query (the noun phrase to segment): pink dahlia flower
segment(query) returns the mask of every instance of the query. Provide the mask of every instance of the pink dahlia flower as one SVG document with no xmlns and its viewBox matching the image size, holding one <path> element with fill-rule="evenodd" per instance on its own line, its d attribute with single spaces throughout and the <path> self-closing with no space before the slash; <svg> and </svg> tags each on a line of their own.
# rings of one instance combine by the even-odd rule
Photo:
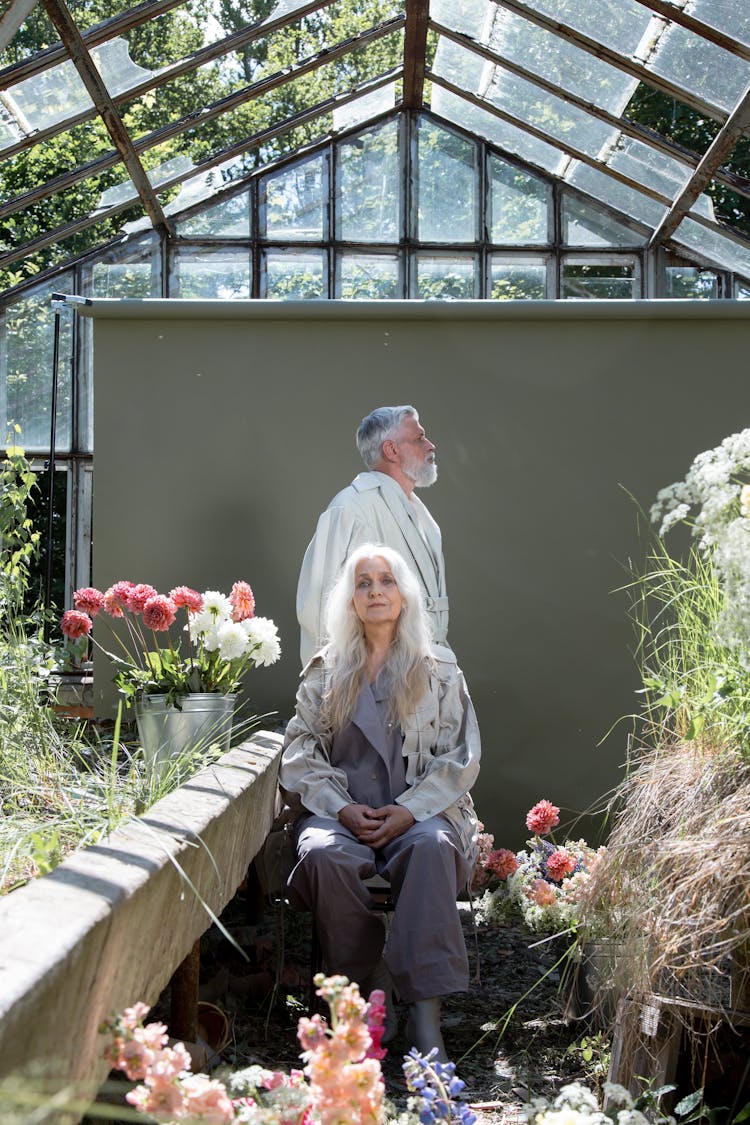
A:
<svg viewBox="0 0 750 1125">
<path fill-rule="evenodd" d="M 170 599 L 162 595 L 156 594 L 148 599 L 145 603 L 142 610 L 144 624 L 150 629 L 156 631 L 166 631 L 175 620 L 176 614 L 174 605 Z"/>
<path fill-rule="evenodd" d="M 74 592 L 73 598 L 75 608 L 80 611 L 86 613 L 93 618 L 104 607 L 105 599 L 105 595 L 96 588 L 89 587 L 79 589 Z"/>
<path fill-rule="evenodd" d="M 132 586 L 128 594 L 128 608 L 134 613 L 141 614 L 147 601 L 152 597 L 157 596 L 158 592 L 155 588 L 147 584 L 137 584 Z"/>
<path fill-rule="evenodd" d="M 546 863 L 547 874 L 556 882 L 560 882 L 566 876 L 570 874 L 574 871 L 577 864 L 576 858 L 568 851 L 564 848 L 559 848 L 548 856 Z"/>
<path fill-rule="evenodd" d="M 542 798 L 528 813 L 526 817 L 526 827 L 536 835 L 546 835 L 556 826 L 560 823 L 559 816 L 560 809 L 548 800 Z"/>
<path fill-rule="evenodd" d="M 90 616 L 84 612 L 76 610 L 68 610 L 63 615 L 61 622 L 61 630 L 64 636 L 70 640 L 76 640 L 85 635 L 88 635 L 91 631 L 93 623 Z"/>
<path fill-rule="evenodd" d="M 203 606 L 203 598 L 201 594 L 190 587 L 184 586 L 178 586 L 171 590 L 169 594 L 169 598 L 176 608 L 183 607 L 187 608 L 189 612 L 198 612 L 202 610 Z"/>
<path fill-rule="evenodd" d="M 250 585 L 244 581 L 236 581 L 233 586 L 229 598 L 233 610 L 232 614 L 233 620 L 237 622 L 248 619 L 253 617 L 255 609 L 255 599 Z"/>
<path fill-rule="evenodd" d="M 485 868 L 500 879 L 506 879 L 518 869 L 519 864 L 514 853 L 507 848 L 501 848 L 490 852 L 485 860 Z"/>
</svg>

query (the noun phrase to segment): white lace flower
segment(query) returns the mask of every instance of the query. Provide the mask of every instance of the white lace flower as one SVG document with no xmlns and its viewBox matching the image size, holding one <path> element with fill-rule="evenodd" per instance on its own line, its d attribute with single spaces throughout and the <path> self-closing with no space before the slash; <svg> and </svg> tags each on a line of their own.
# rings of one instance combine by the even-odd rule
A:
<svg viewBox="0 0 750 1125">
<path fill-rule="evenodd" d="M 240 624 L 229 621 L 218 626 L 217 631 L 218 647 L 221 658 L 229 661 L 237 659 L 245 655 L 249 646 L 249 639 L 247 634 Z"/>
<path fill-rule="evenodd" d="M 267 666 L 276 662 L 281 654 L 281 649 L 277 627 L 271 619 L 260 617 L 254 617 L 239 623 L 246 632 L 254 648 L 253 657 L 256 664 L 260 666 Z"/>
</svg>

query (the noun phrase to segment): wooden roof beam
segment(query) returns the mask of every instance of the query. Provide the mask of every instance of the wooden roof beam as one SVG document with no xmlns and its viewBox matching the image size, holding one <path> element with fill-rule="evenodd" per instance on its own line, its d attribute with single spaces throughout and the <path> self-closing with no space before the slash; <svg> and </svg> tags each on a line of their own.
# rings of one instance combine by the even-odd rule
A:
<svg viewBox="0 0 750 1125">
<path fill-rule="evenodd" d="M 405 108 L 418 109 L 423 106 L 424 85 L 426 64 L 427 35 L 429 11 L 429 0 L 406 0 L 406 14 L 404 48 L 403 104 Z"/>
<path fill-rule="evenodd" d="M 641 5 L 670 22 L 680 26 L 698 35 L 702 38 L 737 56 L 750 61 L 750 46 L 735 39 L 714 27 L 676 7 L 665 0 L 637 0 Z"/>
<path fill-rule="evenodd" d="M 655 230 L 649 243 L 652 248 L 670 238 L 712 178 L 716 178 L 717 172 L 744 131 L 750 127 L 750 84 L 735 107 L 727 121 L 709 147 L 689 180 L 675 199 L 669 210 Z"/>
<path fill-rule="evenodd" d="M 44 6 L 72 60 L 116 148 L 146 212 L 154 227 L 171 234 L 171 229 L 130 137 L 67 7 L 61 0 L 42 0 Z"/>
</svg>

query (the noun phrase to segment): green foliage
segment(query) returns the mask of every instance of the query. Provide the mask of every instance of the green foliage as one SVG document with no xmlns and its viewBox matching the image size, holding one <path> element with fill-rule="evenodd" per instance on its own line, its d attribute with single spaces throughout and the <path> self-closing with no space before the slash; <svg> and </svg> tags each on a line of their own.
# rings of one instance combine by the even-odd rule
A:
<svg viewBox="0 0 750 1125">
<path fill-rule="evenodd" d="M 28 587 L 31 568 L 39 548 L 40 533 L 34 527 L 27 511 L 37 484 L 36 475 L 25 456 L 24 450 L 15 442 L 22 430 L 14 422 L 6 440 L 5 458 L 0 465 L 0 576 L 0 608 L 12 601 L 19 605 Z"/>
</svg>

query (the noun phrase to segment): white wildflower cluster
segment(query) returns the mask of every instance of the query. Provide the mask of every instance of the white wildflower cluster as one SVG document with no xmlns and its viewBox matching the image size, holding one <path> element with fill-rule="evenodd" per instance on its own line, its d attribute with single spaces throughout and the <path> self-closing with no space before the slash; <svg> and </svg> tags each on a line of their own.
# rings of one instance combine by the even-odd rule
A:
<svg viewBox="0 0 750 1125">
<path fill-rule="evenodd" d="M 528 1125 L 650 1125 L 649 1118 L 636 1107 L 630 1094 L 622 1085 L 606 1082 L 603 1090 L 606 1109 L 601 1107 L 595 1094 L 581 1083 L 574 1083 L 563 1086 L 552 1101 L 542 1098 L 533 1098 L 524 1109 Z M 673 1124 L 674 1120 L 659 1113 L 659 1119 Z"/>
<path fill-rule="evenodd" d="M 717 635 L 722 642 L 732 648 L 740 648 L 750 655 L 750 482 L 750 428 L 724 438 L 719 446 L 701 453 L 694 460 L 684 480 L 660 491 L 650 512 L 651 520 L 659 526 L 659 534 L 663 536 L 677 523 L 684 522 L 689 525 L 701 551 L 710 555 L 723 590 L 725 605 L 717 626 Z"/>
</svg>

